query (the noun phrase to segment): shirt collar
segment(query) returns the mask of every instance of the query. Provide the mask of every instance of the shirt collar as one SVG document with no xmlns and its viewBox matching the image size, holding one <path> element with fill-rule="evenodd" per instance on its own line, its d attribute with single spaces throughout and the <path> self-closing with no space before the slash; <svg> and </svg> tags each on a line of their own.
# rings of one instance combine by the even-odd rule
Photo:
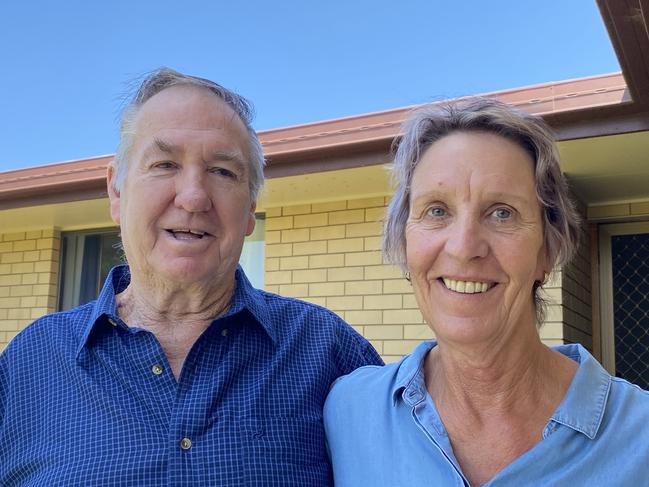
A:
<svg viewBox="0 0 649 487">
<path fill-rule="evenodd" d="M 565 426 L 569 427 L 585 435 L 590 439 L 594 439 L 601 424 L 604 414 L 611 384 L 610 376 L 588 351 L 578 344 L 571 344 L 553 347 L 553 349 L 577 362 L 579 366 L 564 398 L 550 419 Z M 426 391 L 423 376 L 423 361 L 428 351 L 436 345 L 436 340 L 424 342 L 417 346 L 412 353 L 404 358 L 398 366 L 398 370 L 392 391 L 392 398 L 395 407 L 400 398 L 412 407 L 425 398 Z"/>
<path fill-rule="evenodd" d="M 108 275 L 97 300 L 92 304 L 92 313 L 83 329 L 75 355 L 77 359 L 82 350 L 87 344 L 92 331 L 101 323 L 107 321 L 114 325 L 118 324 L 116 296 L 127 288 L 130 283 L 130 273 L 128 265 L 121 265 L 113 268 Z M 276 332 L 270 319 L 268 309 L 265 303 L 264 292 L 254 288 L 247 278 L 242 268 L 238 266 L 235 273 L 235 290 L 230 307 L 223 317 L 228 317 L 247 310 L 266 332 L 275 344 L 277 339 Z"/>
<path fill-rule="evenodd" d="M 273 325 L 268 308 L 266 305 L 266 293 L 253 287 L 240 265 L 238 266 L 235 275 L 235 290 L 230 307 L 224 316 L 231 316 L 241 312 L 247 310 L 252 316 L 263 328 L 275 344 L 277 343 L 277 331 Z"/>
<path fill-rule="evenodd" d="M 573 379 L 563 400 L 553 415 L 551 420 L 571 428 L 586 435 L 589 439 L 594 439 L 602 422 L 611 385 L 610 376 L 588 351 L 578 344 L 571 344 L 555 347 L 554 349 L 578 363 L 579 367 Z"/>
<path fill-rule="evenodd" d="M 393 405 L 396 405 L 399 399 L 402 399 L 411 406 L 425 399 L 426 390 L 423 373 L 423 362 L 427 354 L 437 343 L 435 340 L 421 342 L 411 354 L 404 357 L 398 365 L 398 369 L 392 390 Z"/>
</svg>

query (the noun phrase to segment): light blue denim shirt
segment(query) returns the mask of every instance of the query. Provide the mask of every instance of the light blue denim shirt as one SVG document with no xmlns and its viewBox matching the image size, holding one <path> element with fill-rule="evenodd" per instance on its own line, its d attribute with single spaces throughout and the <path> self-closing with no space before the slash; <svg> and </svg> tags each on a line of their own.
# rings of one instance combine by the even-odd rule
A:
<svg viewBox="0 0 649 487">
<path fill-rule="evenodd" d="M 365 366 L 336 381 L 325 403 L 324 420 L 336 487 L 425 486 L 469 486 L 455 457 L 445 428 L 424 383 L 422 364 L 424 357 L 436 342 L 424 342 L 410 355 L 398 362 L 381 367 Z M 553 486 L 634 486 L 649 486 L 649 393 L 619 378 L 611 377 L 581 345 L 567 345 L 554 348 L 580 365 L 566 395 L 543 431 L 543 440 L 506 467 L 485 485 L 490 487 Z"/>
</svg>

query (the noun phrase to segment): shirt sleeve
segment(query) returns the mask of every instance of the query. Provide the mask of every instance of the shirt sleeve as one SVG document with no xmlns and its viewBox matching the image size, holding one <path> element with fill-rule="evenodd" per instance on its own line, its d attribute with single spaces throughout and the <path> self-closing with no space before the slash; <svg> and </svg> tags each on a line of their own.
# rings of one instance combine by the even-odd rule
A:
<svg viewBox="0 0 649 487">
<path fill-rule="evenodd" d="M 9 369 L 7 352 L 5 349 L 0 355 L 0 432 L 5 426 L 4 422 L 7 412 L 7 398 L 9 390 Z"/>
</svg>

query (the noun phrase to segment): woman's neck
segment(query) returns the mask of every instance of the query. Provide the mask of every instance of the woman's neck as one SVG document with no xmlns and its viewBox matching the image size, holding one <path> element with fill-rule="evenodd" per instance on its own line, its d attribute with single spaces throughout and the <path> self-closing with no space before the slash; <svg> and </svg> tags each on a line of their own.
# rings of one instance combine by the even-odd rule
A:
<svg viewBox="0 0 649 487">
<path fill-rule="evenodd" d="M 472 347 L 468 350 L 450 344 L 440 343 L 430 351 L 425 361 L 425 373 L 427 385 L 432 397 L 441 401 L 448 399 L 456 404 L 465 404 L 468 409 L 477 412 L 511 411 L 522 408 L 539 406 L 538 400 L 556 402 L 563 397 L 573 377 L 577 367 L 573 361 L 549 349 L 543 345 L 535 330 L 534 335 L 516 337 L 515 343 L 491 343 L 481 347 Z"/>
</svg>

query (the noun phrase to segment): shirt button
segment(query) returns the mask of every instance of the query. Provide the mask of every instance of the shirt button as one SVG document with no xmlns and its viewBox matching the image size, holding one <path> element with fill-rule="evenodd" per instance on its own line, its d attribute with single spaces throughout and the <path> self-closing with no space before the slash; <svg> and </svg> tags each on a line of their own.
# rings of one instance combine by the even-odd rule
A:
<svg viewBox="0 0 649 487">
<path fill-rule="evenodd" d="M 221 336 L 226 337 L 228 335 L 228 331 L 227 329 L 223 329 L 221 332 Z"/>
<path fill-rule="evenodd" d="M 156 375 L 161 375 L 163 372 L 163 367 L 159 364 L 154 364 L 151 368 L 152 373 Z"/>
<path fill-rule="evenodd" d="M 111 318 L 108 318 L 109 323 L 113 326 L 117 326 L 117 322 Z"/>
<path fill-rule="evenodd" d="M 188 450 L 191 448 L 192 444 L 191 440 L 188 438 L 186 437 L 182 439 L 180 443 L 180 447 L 184 450 Z"/>
</svg>

